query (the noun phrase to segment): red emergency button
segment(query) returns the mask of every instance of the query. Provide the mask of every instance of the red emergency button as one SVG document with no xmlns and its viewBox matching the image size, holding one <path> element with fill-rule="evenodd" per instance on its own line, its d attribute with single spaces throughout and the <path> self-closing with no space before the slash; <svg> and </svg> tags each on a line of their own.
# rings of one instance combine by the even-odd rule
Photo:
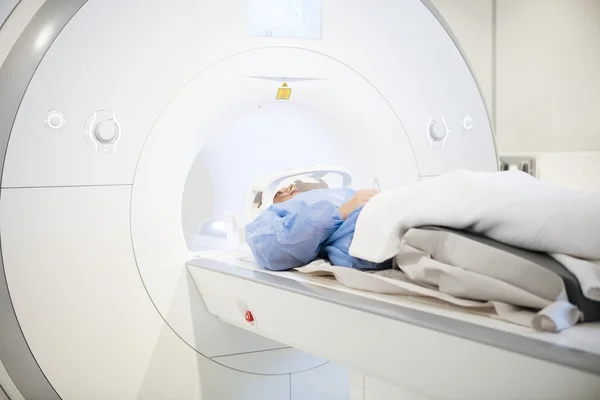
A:
<svg viewBox="0 0 600 400">
<path fill-rule="evenodd" d="M 245 318 L 246 322 L 250 323 L 254 322 L 254 318 L 252 313 L 250 312 L 252 311 L 246 311 L 245 316 Z"/>
</svg>

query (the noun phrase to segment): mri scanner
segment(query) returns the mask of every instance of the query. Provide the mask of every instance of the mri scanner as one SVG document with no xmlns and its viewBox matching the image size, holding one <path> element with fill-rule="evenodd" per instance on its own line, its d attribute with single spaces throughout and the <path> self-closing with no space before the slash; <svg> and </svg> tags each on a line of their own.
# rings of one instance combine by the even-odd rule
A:
<svg viewBox="0 0 600 400">
<path fill-rule="evenodd" d="M 590 351 L 585 325 L 568 336 L 537 336 L 505 324 L 401 299 L 391 300 L 342 287 L 329 280 L 263 271 L 226 237 L 227 218 L 244 213 L 258 181 L 281 171 L 287 171 L 265 183 L 265 194 L 295 170 L 325 163 L 351 180 L 355 188 L 394 188 L 460 168 L 489 172 L 498 169 L 493 136 L 477 84 L 443 20 L 427 0 L 168 0 L 46 0 L 18 37 L 0 70 L 0 152 L 3 156 L 0 207 L 1 262 L 0 267 L 0 399 L 226 399 L 263 400 L 485 398 L 596 398 L 600 385 L 600 350 Z M 290 98 L 276 99 L 282 87 Z"/>
</svg>

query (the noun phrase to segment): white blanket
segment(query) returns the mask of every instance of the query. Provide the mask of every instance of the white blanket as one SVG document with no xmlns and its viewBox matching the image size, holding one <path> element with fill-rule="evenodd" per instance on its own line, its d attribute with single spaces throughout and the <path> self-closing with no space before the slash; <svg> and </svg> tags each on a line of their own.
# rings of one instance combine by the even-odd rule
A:
<svg viewBox="0 0 600 400">
<path fill-rule="evenodd" d="M 402 240 L 408 229 L 430 225 L 469 230 L 507 244 L 531 250 L 550 253 L 577 277 L 588 298 L 600 301 L 600 195 L 573 191 L 548 185 L 527 174 L 517 171 L 486 173 L 466 171 L 455 171 L 432 179 L 377 195 L 366 205 L 359 216 L 353 241 L 349 251 L 352 256 L 375 262 L 381 262 L 396 256 L 402 247 Z"/>
</svg>

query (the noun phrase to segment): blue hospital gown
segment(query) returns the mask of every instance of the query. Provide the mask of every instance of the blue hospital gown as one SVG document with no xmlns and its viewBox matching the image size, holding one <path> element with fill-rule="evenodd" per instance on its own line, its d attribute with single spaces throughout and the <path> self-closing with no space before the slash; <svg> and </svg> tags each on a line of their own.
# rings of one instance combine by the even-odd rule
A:
<svg viewBox="0 0 600 400">
<path fill-rule="evenodd" d="M 355 192 L 351 189 L 318 189 L 299 194 L 282 203 L 274 204 L 264 211 L 250 224 L 246 228 L 246 240 L 259 264 L 266 269 L 280 271 L 291 269 L 305 265 L 319 258 L 327 259 L 334 265 L 366 270 L 383 269 L 391 267 L 390 263 L 377 264 L 350 256 L 349 250 L 354 234 L 356 222 L 362 208 L 357 209 L 348 216 L 346 220 L 342 220 L 339 207 L 351 199 Z"/>
</svg>

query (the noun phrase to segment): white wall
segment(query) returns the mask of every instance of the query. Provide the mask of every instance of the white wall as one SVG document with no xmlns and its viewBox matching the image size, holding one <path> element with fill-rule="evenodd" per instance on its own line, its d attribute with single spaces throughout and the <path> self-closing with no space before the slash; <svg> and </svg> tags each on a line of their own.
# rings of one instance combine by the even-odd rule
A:
<svg viewBox="0 0 600 400">
<path fill-rule="evenodd" d="M 600 109 L 600 0 L 432 0 L 455 34 L 481 86 L 488 109 L 494 117 L 499 153 L 600 151 L 600 124 L 595 118 Z"/>
<path fill-rule="evenodd" d="M 600 0 L 497 0 L 497 137 L 500 152 L 600 151 L 600 123 L 597 118 L 600 111 Z"/>
<path fill-rule="evenodd" d="M 432 0 L 455 34 L 479 82 L 494 125 L 499 155 L 534 156 L 537 160 L 540 179 L 550 183 L 575 189 L 600 191 L 600 123 L 595 116 L 600 115 L 600 0 Z"/>
</svg>

